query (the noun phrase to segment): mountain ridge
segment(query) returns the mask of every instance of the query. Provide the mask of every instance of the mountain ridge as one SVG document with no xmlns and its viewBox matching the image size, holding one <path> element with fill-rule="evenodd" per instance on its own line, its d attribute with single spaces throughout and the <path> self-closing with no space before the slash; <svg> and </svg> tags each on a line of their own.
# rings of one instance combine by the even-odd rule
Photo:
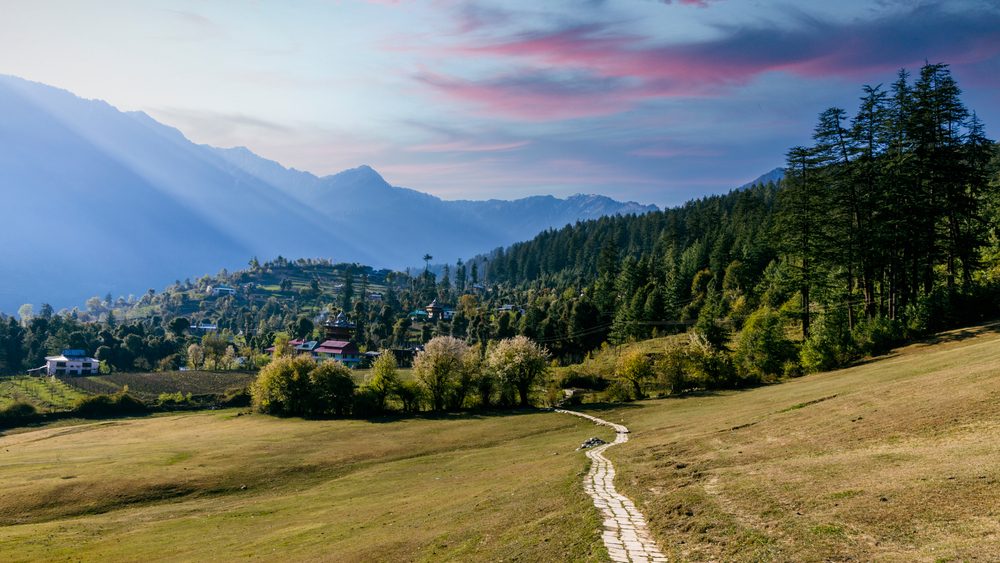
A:
<svg viewBox="0 0 1000 563">
<path fill-rule="evenodd" d="M 14 243 L 0 249 L 5 275 L 0 282 L 0 311 L 12 312 L 22 303 L 49 303 L 57 308 L 78 305 L 91 295 L 138 293 L 186 277 L 243 266 L 251 256 L 326 257 L 397 269 L 415 263 L 427 252 L 446 262 L 530 238 L 545 229 L 616 213 L 645 213 L 659 208 L 592 195 L 561 199 L 546 195 L 516 200 L 446 200 L 411 189 L 393 186 L 367 164 L 324 177 L 287 167 L 240 147 L 226 149 L 192 143 L 182 132 L 140 111 L 122 112 L 103 100 L 86 100 L 69 91 L 7 75 L 0 75 L 0 113 L 9 117 L 0 123 L 0 189 L 8 197 L 0 234 Z"/>
</svg>

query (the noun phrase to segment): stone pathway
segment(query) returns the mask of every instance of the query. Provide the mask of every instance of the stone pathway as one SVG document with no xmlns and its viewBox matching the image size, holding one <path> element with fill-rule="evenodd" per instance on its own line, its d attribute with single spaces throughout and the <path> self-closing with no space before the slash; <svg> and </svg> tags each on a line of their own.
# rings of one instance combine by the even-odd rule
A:
<svg viewBox="0 0 1000 563">
<path fill-rule="evenodd" d="M 604 528 L 602 538 L 613 562 L 666 562 L 667 558 L 662 554 L 648 531 L 645 519 L 631 500 L 617 492 L 613 483 L 615 471 L 611 462 L 601 454 L 608 448 L 629 440 L 629 431 L 627 427 L 609 422 L 593 416 L 569 410 L 554 409 L 558 412 L 586 418 L 596 424 L 611 427 L 616 431 L 616 439 L 612 442 L 587 450 L 586 454 L 592 461 L 589 473 L 585 478 L 584 485 L 585 490 L 591 497 L 604 518 Z"/>
</svg>

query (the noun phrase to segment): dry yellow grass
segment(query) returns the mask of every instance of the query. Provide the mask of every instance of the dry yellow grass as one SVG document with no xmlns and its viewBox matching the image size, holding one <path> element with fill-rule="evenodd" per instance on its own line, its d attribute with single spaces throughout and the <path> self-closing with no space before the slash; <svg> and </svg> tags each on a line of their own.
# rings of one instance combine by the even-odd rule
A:
<svg viewBox="0 0 1000 563">
<path fill-rule="evenodd" d="M 807 561 L 875 560 L 886 561 L 955 561 L 1000 559 L 1000 384 L 1000 337 L 995 326 L 943 334 L 935 344 L 918 344 L 864 365 L 743 392 L 643 402 L 601 416 L 626 423 L 634 433 L 634 440 L 608 454 L 619 468 L 620 489 L 638 502 L 662 548 L 673 558 L 682 560 Z"/>
<path fill-rule="evenodd" d="M 588 436 L 611 434 L 569 416 L 545 413 L 488 417 L 463 416 L 389 422 L 284 420 L 261 416 L 239 417 L 229 411 L 97 423 L 20 432 L 0 437 L 0 552 L 5 560 L 232 560 L 475 560 L 570 561 L 604 559 L 597 514 L 580 487 L 586 459 L 572 450 Z M 994 326 L 943 335 L 938 343 L 915 345 L 864 365 L 747 391 L 643 402 L 595 413 L 633 429 L 633 440 L 605 454 L 617 464 L 619 489 L 637 501 L 662 549 L 676 560 L 811 561 L 864 560 L 897 561 L 998 560 L 1000 550 L 1000 335 Z"/>
<path fill-rule="evenodd" d="M 573 449 L 588 436 L 610 434 L 568 417 L 546 413 L 488 417 L 464 416 L 433 420 L 418 419 L 386 423 L 284 420 L 255 415 L 237 417 L 233 411 L 106 422 L 25 432 L 0 438 L 0 476 L 5 488 L 0 500 L 0 553 L 5 561 L 74 559 L 120 561 L 236 559 L 373 561 L 378 560 L 601 560 L 606 557 L 597 532 L 601 522 L 580 487 L 587 460 Z"/>
</svg>

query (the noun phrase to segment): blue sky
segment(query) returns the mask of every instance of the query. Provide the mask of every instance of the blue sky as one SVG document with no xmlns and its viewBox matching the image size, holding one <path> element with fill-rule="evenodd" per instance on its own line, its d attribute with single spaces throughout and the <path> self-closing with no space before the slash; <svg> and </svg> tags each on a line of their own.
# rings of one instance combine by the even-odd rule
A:
<svg viewBox="0 0 1000 563">
<path fill-rule="evenodd" d="M 414 1 L 160 1 L 0 0 L 0 72 L 62 87 L 87 98 L 101 98 L 124 110 L 143 110 L 197 142 L 223 146 L 244 146 L 283 164 L 322 175 L 369 163 L 393 183 L 453 199 L 511 198 L 534 194 L 604 193 L 616 198 L 670 206 L 703 194 L 723 192 L 781 164 L 787 147 L 807 142 L 817 113 L 834 104 L 853 111 L 863 84 L 890 83 L 901 66 L 915 71 L 924 60 L 950 63 L 970 108 L 977 111 L 995 137 L 1000 123 L 1000 6 L 994 0 L 906 1 L 771 2 L 742 0 Z"/>
</svg>

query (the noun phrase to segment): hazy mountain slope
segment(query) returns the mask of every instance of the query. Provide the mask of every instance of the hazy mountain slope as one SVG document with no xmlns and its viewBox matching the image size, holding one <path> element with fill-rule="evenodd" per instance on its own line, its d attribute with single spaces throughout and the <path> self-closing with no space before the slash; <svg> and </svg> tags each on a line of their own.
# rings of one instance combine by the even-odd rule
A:
<svg viewBox="0 0 1000 563">
<path fill-rule="evenodd" d="M 142 112 L 123 113 L 103 102 L 78 98 L 69 92 L 8 76 L 0 76 L 0 235 L 6 244 L 0 245 L 0 311 L 13 312 L 22 303 L 50 303 L 57 307 L 79 305 L 90 295 L 137 293 L 181 278 L 243 265 L 252 256 L 316 256 L 398 268 L 418 261 L 427 251 L 444 262 L 531 237 L 546 228 L 606 214 L 654 209 L 591 195 L 562 200 L 546 196 L 515 201 L 452 202 L 389 184 L 367 165 L 322 178 L 261 158 L 244 148 L 222 149 L 191 143 L 178 130 L 160 124 Z"/>
</svg>

